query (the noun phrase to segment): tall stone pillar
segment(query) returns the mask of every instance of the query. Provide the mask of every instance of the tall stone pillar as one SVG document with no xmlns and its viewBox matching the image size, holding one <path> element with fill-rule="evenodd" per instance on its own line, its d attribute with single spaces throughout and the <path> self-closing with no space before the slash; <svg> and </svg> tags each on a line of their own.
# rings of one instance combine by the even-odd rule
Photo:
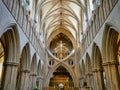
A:
<svg viewBox="0 0 120 90">
<path fill-rule="evenodd" d="M 80 79 L 80 90 L 88 90 L 86 79 L 83 75 Z"/>
<path fill-rule="evenodd" d="M 32 90 L 36 87 L 36 83 L 37 75 L 36 73 L 32 73 L 31 75 L 30 73 L 30 90 Z"/>
<path fill-rule="evenodd" d="M 88 73 L 86 76 L 87 80 L 87 88 L 90 90 L 91 90 L 92 86 L 92 75 L 93 77 L 92 73 Z"/>
<path fill-rule="evenodd" d="M 116 61 L 110 61 L 112 62 L 107 62 L 103 63 L 104 68 L 106 76 L 107 81 L 106 82 L 107 86 L 106 87 L 110 90 L 120 90 L 120 81 L 119 74 L 118 70 L 117 63 Z"/>
<path fill-rule="evenodd" d="M 37 76 L 39 77 L 37 78 L 39 83 L 38 84 L 38 88 L 39 90 L 43 90 L 43 78 L 41 76 Z"/>
<path fill-rule="evenodd" d="M 2 80 L 1 90 L 17 90 L 15 89 L 16 87 L 16 83 L 17 71 L 19 63 L 13 62 L 5 62 L 4 65 L 4 75 L 1 77 L 3 77 Z"/>
<path fill-rule="evenodd" d="M 19 80 L 20 78 L 20 83 L 19 81 L 18 85 L 19 83 L 18 90 L 28 90 L 29 80 L 29 78 L 30 70 L 25 69 L 27 70 L 25 70 L 24 68 L 22 71 L 21 69 L 21 74 Z"/>
<path fill-rule="evenodd" d="M 102 69 L 98 68 L 97 68 L 93 70 L 94 82 L 94 90 L 104 90 L 104 83 L 103 79 L 103 75 L 102 71 L 103 73 Z"/>
</svg>

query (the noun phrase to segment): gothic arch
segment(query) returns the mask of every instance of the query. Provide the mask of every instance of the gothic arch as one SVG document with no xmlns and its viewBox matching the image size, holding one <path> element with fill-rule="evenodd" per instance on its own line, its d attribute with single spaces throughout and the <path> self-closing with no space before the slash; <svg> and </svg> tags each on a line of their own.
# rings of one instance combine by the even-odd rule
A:
<svg viewBox="0 0 120 90">
<path fill-rule="evenodd" d="M 116 53 L 118 48 L 117 47 L 117 42 L 119 34 L 116 29 L 117 29 L 117 28 L 111 25 L 106 24 L 104 31 L 102 42 L 103 44 L 102 43 L 102 48 L 103 58 L 105 58 L 105 61 L 112 60 L 117 60 L 116 54 L 118 53 Z"/>
<path fill-rule="evenodd" d="M 16 85 L 17 83 L 17 88 L 23 89 L 24 88 L 28 88 L 28 84 L 27 83 L 29 79 L 28 75 L 30 72 L 30 47 L 28 42 L 23 48 L 21 53 L 20 62 L 18 68 L 17 78 L 17 82 Z"/>
<path fill-rule="evenodd" d="M 8 80 L 8 75 L 11 77 L 15 76 L 14 77 L 18 76 L 15 74 L 18 72 L 14 71 L 13 73 L 13 68 L 17 68 L 18 64 L 19 64 L 20 46 L 19 42 L 20 43 L 18 30 L 16 24 L 11 24 L 7 26 L 4 31 L 5 31 L 0 38 L 0 40 L 2 43 L 4 50 L 5 54 L 3 55 L 5 55 L 3 64 L 4 64 L 3 66 L 2 77 L 3 75 L 2 79 L 2 83 L 1 87 L 2 85 L 1 89 L 7 89 L 9 84 L 10 86 L 10 88 L 15 88 L 15 87 L 16 77 L 14 80 L 15 82 L 13 83 L 6 82 L 6 81 L 10 81 L 10 82 L 14 79 L 10 78 Z M 10 68 L 11 67 L 14 66 L 16 67 Z M 9 69 L 8 68 L 9 65 Z M 12 87 L 11 85 L 12 84 Z"/>
<path fill-rule="evenodd" d="M 29 79 L 30 83 L 30 86 L 29 86 L 31 90 L 36 86 L 37 76 L 37 61 L 36 52 L 33 56 L 31 63 L 31 67 L 30 68 L 31 70 L 29 78 L 30 80 Z"/>
<path fill-rule="evenodd" d="M 67 66 L 66 64 L 62 63 L 61 63 L 57 65 L 50 70 L 49 71 L 45 81 L 45 85 L 48 86 L 49 86 L 49 82 L 52 74 L 59 66 L 63 66 L 67 71 L 69 71 L 70 74 L 72 78 L 74 83 L 74 87 L 78 87 L 78 82 L 75 74 L 72 69 Z"/>
<path fill-rule="evenodd" d="M 88 53 L 86 55 L 86 74 L 90 74 L 92 72 L 91 68 L 92 68 L 90 57 Z"/>
<path fill-rule="evenodd" d="M 18 63 L 19 61 L 19 54 L 20 50 L 19 39 L 19 35 L 17 30 L 17 26 L 16 25 L 12 25 L 12 26 L 7 27 L 5 31 L 7 32 L 4 32 L 0 39 L 0 40 L 2 43 L 5 50 L 5 61 L 8 62 L 14 62 Z"/>
<path fill-rule="evenodd" d="M 60 33 L 64 33 L 67 37 L 68 35 L 68 38 L 71 40 L 72 44 L 75 43 L 75 39 L 73 35 L 72 36 L 71 32 L 67 31 L 69 30 L 61 29 L 61 32 L 59 29 L 54 32 L 52 32 L 48 39 L 47 41 L 46 39 L 48 47 L 50 43 L 53 38 Z M 72 46 L 75 48 L 75 45 Z"/>
<path fill-rule="evenodd" d="M 82 67 L 82 74 L 84 77 L 85 73 L 85 63 L 83 59 L 82 61 L 82 65 L 81 63 Z"/>
<path fill-rule="evenodd" d="M 41 65 L 41 61 L 39 59 L 37 71 L 38 76 L 41 76 L 42 75 L 42 71 L 41 68 L 42 70 Z"/>
<path fill-rule="evenodd" d="M 80 67 L 79 65 L 80 69 L 81 77 L 85 75 L 85 63 L 83 58 L 80 63 Z"/>
<path fill-rule="evenodd" d="M 5 30 L 7 32 L 4 32 L 0 39 L 5 49 L 5 58 L 8 62 L 12 61 L 13 63 L 13 61 L 18 63 L 19 62 L 19 58 L 18 60 L 19 56 L 20 48 L 19 41 L 20 43 L 19 36 L 17 29 L 17 26 L 13 24 L 12 25 L 7 27 Z"/>
<path fill-rule="evenodd" d="M 119 55 L 120 41 L 120 33 L 116 31 L 118 30 L 120 30 L 112 25 L 106 24 L 104 31 L 102 45 L 102 51 L 104 60 L 103 65 L 106 66 L 106 67 L 103 68 L 105 68 L 105 72 L 108 72 L 108 73 L 106 73 L 107 79 L 108 82 L 110 82 L 106 84 L 110 85 L 108 84 L 111 83 L 111 88 L 115 88 L 120 89 L 119 85 L 120 83 L 120 79 L 119 81 L 120 77 L 119 78 L 120 74 L 120 66 L 119 62 L 120 64 L 119 57 L 120 59 Z M 109 66 L 109 69 L 106 69 L 106 68 L 107 67 L 108 68 Z M 115 83 L 114 87 L 113 84 L 113 83 Z M 111 75 L 113 73 L 115 74 L 113 75 Z M 110 75 L 109 73 L 110 73 L 111 73 Z"/>
<path fill-rule="evenodd" d="M 101 52 L 99 48 L 96 44 L 97 43 L 93 43 L 92 54 L 92 61 L 93 59 L 92 63 L 93 69 L 98 68 L 100 68 L 101 70 L 102 66 L 102 57 Z"/>
<path fill-rule="evenodd" d="M 97 90 L 100 88 L 100 90 L 104 90 L 104 84 L 103 71 L 102 62 L 102 58 L 101 53 L 99 47 L 95 44 L 97 43 L 93 43 L 92 54 L 92 64 L 93 68 L 92 66 L 93 75 L 94 79 L 93 77 L 94 81 L 93 79 L 94 83 L 93 81 L 94 85 L 94 89 Z"/>
<path fill-rule="evenodd" d="M 44 77 L 43 76 L 43 68 L 44 70 L 41 60 L 39 60 L 37 68 L 37 72 L 38 76 Z"/>
<path fill-rule="evenodd" d="M 33 56 L 31 64 L 31 69 L 32 73 L 36 73 L 37 75 L 37 61 L 36 52 Z"/>
<path fill-rule="evenodd" d="M 28 42 L 24 47 L 21 54 L 21 64 L 22 62 L 21 66 L 22 64 L 22 69 L 26 69 L 30 70 L 30 60 L 31 62 L 30 57 L 30 46 Z"/>
</svg>

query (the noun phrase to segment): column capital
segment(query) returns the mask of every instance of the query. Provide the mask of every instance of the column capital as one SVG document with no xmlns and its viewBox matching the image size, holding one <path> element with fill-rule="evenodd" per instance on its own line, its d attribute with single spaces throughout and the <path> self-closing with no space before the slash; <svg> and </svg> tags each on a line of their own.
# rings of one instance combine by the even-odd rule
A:
<svg viewBox="0 0 120 90">
<path fill-rule="evenodd" d="M 86 76 L 90 76 L 94 75 L 90 72 L 86 74 Z"/>
<path fill-rule="evenodd" d="M 42 79 L 43 81 L 43 77 L 41 76 L 37 76 L 38 79 Z"/>
<path fill-rule="evenodd" d="M 110 60 L 112 61 L 103 62 L 103 64 L 101 65 L 106 66 L 111 65 L 115 65 L 120 64 L 116 61 L 118 60 Z"/>
<path fill-rule="evenodd" d="M 93 69 L 93 72 L 102 72 L 104 70 L 101 68 L 97 68 Z"/>
<path fill-rule="evenodd" d="M 20 63 L 14 62 L 4 62 L 4 64 L 2 65 L 7 66 L 13 66 L 17 67 L 19 64 Z"/>
<path fill-rule="evenodd" d="M 37 76 L 37 74 L 35 73 L 31 73 L 30 76 Z"/>
<path fill-rule="evenodd" d="M 80 79 L 84 79 L 84 77 L 82 75 L 79 79 L 82 80 Z"/>
<path fill-rule="evenodd" d="M 22 69 L 21 72 L 28 73 L 30 73 L 30 70 L 28 69 Z"/>
</svg>

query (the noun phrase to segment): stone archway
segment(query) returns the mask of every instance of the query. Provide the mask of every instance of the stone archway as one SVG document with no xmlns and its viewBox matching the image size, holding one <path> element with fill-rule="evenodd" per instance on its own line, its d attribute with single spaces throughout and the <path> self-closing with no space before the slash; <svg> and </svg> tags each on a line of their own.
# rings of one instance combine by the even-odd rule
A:
<svg viewBox="0 0 120 90">
<path fill-rule="evenodd" d="M 78 85 L 79 81 L 78 82 L 75 74 L 72 70 L 72 69 L 68 67 L 68 66 L 63 63 L 61 63 L 57 65 L 56 66 L 49 70 L 47 77 L 45 81 L 46 81 L 44 85 L 47 87 L 49 87 L 49 84 L 51 76 L 56 69 L 60 66 L 64 67 L 70 74 L 73 80 L 74 86 L 74 87 L 78 87 L 79 83 Z"/>
<path fill-rule="evenodd" d="M 119 54 L 120 48 L 119 50 L 120 44 L 120 35 L 117 31 L 115 27 L 113 26 L 106 25 L 104 30 L 103 39 L 102 44 L 103 42 L 102 47 L 102 52 L 104 60 L 103 63 L 104 69 L 106 73 L 106 80 L 107 78 L 106 88 L 110 89 L 108 90 L 112 90 L 114 89 L 119 90 L 120 88 L 120 75 L 119 77 L 120 73 L 119 75 L 120 71 L 120 67 L 119 69 L 120 65 L 120 60 L 119 62 L 120 58 Z"/>
<path fill-rule="evenodd" d="M 89 54 L 87 52 L 86 57 L 86 77 L 87 81 L 86 79 L 87 83 L 87 88 L 92 89 L 93 87 L 93 82 L 92 84 L 93 79 L 92 70 L 92 66 Z"/>
<path fill-rule="evenodd" d="M 20 90 L 28 89 L 28 86 L 29 82 L 28 84 L 29 80 L 30 68 L 30 50 L 29 43 L 27 43 L 24 47 L 21 54 L 20 62 L 18 67 L 17 80 L 17 84 L 16 82 L 17 86 L 17 89 Z"/>
<path fill-rule="evenodd" d="M 30 90 L 34 89 L 36 86 L 37 73 L 37 59 L 36 54 L 34 54 L 32 60 L 30 69 L 31 69 L 30 75 L 29 79 L 30 77 L 30 84 L 29 87 L 30 85 Z"/>
<path fill-rule="evenodd" d="M 64 90 L 62 89 L 67 90 L 68 90 L 74 87 L 73 79 L 72 78 L 70 74 L 63 66 L 59 66 L 53 73 L 52 77 L 50 79 L 49 86 L 50 88 Z"/>
<path fill-rule="evenodd" d="M 82 76 L 86 75 L 85 74 L 85 64 L 83 59 L 82 61 Z"/>
<path fill-rule="evenodd" d="M 1 41 L 4 48 L 5 55 L 3 65 L 2 77 L 2 81 L 0 89 L 3 90 L 15 90 L 16 86 L 17 69 L 18 67 L 19 61 L 20 47 L 19 38 L 19 34 L 17 30 L 17 26 L 16 25 L 12 25 L 12 26 L 7 27 L 5 31 L 1 37 L 0 40 Z M 12 78 L 9 78 L 10 77 Z"/>
<path fill-rule="evenodd" d="M 97 43 L 93 43 L 92 54 L 92 66 L 94 81 L 93 79 L 94 83 L 93 81 L 94 86 L 93 84 L 94 87 L 92 87 L 96 90 L 104 90 L 104 84 L 103 71 L 102 62 L 102 58 L 101 53 L 99 47 L 95 44 Z"/>
<path fill-rule="evenodd" d="M 65 33 L 63 34 L 66 35 L 71 41 L 73 45 L 73 46 L 74 50 L 76 46 L 75 47 L 76 44 L 74 36 L 67 30 L 63 29 L 59 30 L 58 28 L 58 30 L 52 33 L 51 34 L 48 38 L 47 42 L 46 42 L 48 46 L 47 47 L 51 44 L 50 43 L 54 38 L 56 36 L 61 33 Z M 75 44 L 73 44 L 73 43 L 74 43 Z"/>
</svg>

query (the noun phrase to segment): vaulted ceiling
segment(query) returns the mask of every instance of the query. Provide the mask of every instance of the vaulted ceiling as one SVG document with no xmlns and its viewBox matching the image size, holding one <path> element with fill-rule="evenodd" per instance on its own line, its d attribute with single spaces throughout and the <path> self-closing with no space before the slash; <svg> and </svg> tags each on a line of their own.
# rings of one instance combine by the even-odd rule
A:
<svg viewBox="0 0 120 90">
<path fill-rule="evenodd" d="M 84 37 L 84 36 L 86 32 L 86 27 L 88 26 L 90 18 L 91 18 L 92 14 L 93 6 L 93 2 L 98 2 L 98 0 L 24 0 L 20 0 L 22 5 L 29 14 L 30 15 L 29 19 L 31 23 L 31 24 L 36 31 L 40 39 L 43 43 L 48 43 L 44 45 L 47 45 L 49 48 L 50 42 L 56 36 L 60 36 L 57 34 L 62 33 L 68 37 L 71 41 L 72 43 L 77 42 L 75 43 L 80 43 Z M 102 0 L 99 0 L 100 1 Z"/>
<path fill-rule="evenodd" d="M 85 12 L 85 7 L 83 1 L 84 0 L 40 0 L 40 5 L 38 5 L 40 8 L 40 12 L 39 10 L 40 15 L 41 27 L 46 37 L 46 39 L 48 39 L 52 33 L 56 31 L 57 30 L 61 31 L 62 29 L 67 30 L 71 33 L 75 40 L 77 38 L 78 34 L 79 32 L 80 34 L 80 30 L 81 24 L 80 24 L 82 20 L 82 15 L 81 15 L 83 11 L 85 14 L 86 10 Z"/>
<path fill-rule="evenodd" d="M 40 22 L 40 27 L 42 31 L 41 31 L 44 35 L 43 37 L 49 48 L 50 50 L 50 47 L 55 50 L 55 49 L 59 47 L 58 44 L 55 43 L 55 44 L 52 43 L 52 47 L 50 43 L 55 41 L 57 37 L 58 39 L 59 37 L 58 43 L 62 42 L 62 40 L 66 41 L 67 42 L 63 42 L 67 45 L 65 47 L 67 51 L 68 48 L 70 52 L 74 47 L 74 44 L 72 48 L 69 48 L 68 41 L 73 44 L 75 42 L 79 41 L 80 37 L 80 35 L 82 31 L 83 18 L 86 17 L 86 9 L 85 4 L 84 4 L 86 0 L 39 0 L 38 9 L 39 7 L 38 11 L 40 16 L 38 17 L 41 19 L 39 19 L 41 23 Z M 62 49 L 59 49 L 55 51 L 58 51 L 58 52 Z M 62 39 L 61 41 L 60 39 L 61 37 Z M 62 33 L 62 35 L 59 34 Z M 66 39 L 67 38 L 69 39 Z"/>
</svg>

